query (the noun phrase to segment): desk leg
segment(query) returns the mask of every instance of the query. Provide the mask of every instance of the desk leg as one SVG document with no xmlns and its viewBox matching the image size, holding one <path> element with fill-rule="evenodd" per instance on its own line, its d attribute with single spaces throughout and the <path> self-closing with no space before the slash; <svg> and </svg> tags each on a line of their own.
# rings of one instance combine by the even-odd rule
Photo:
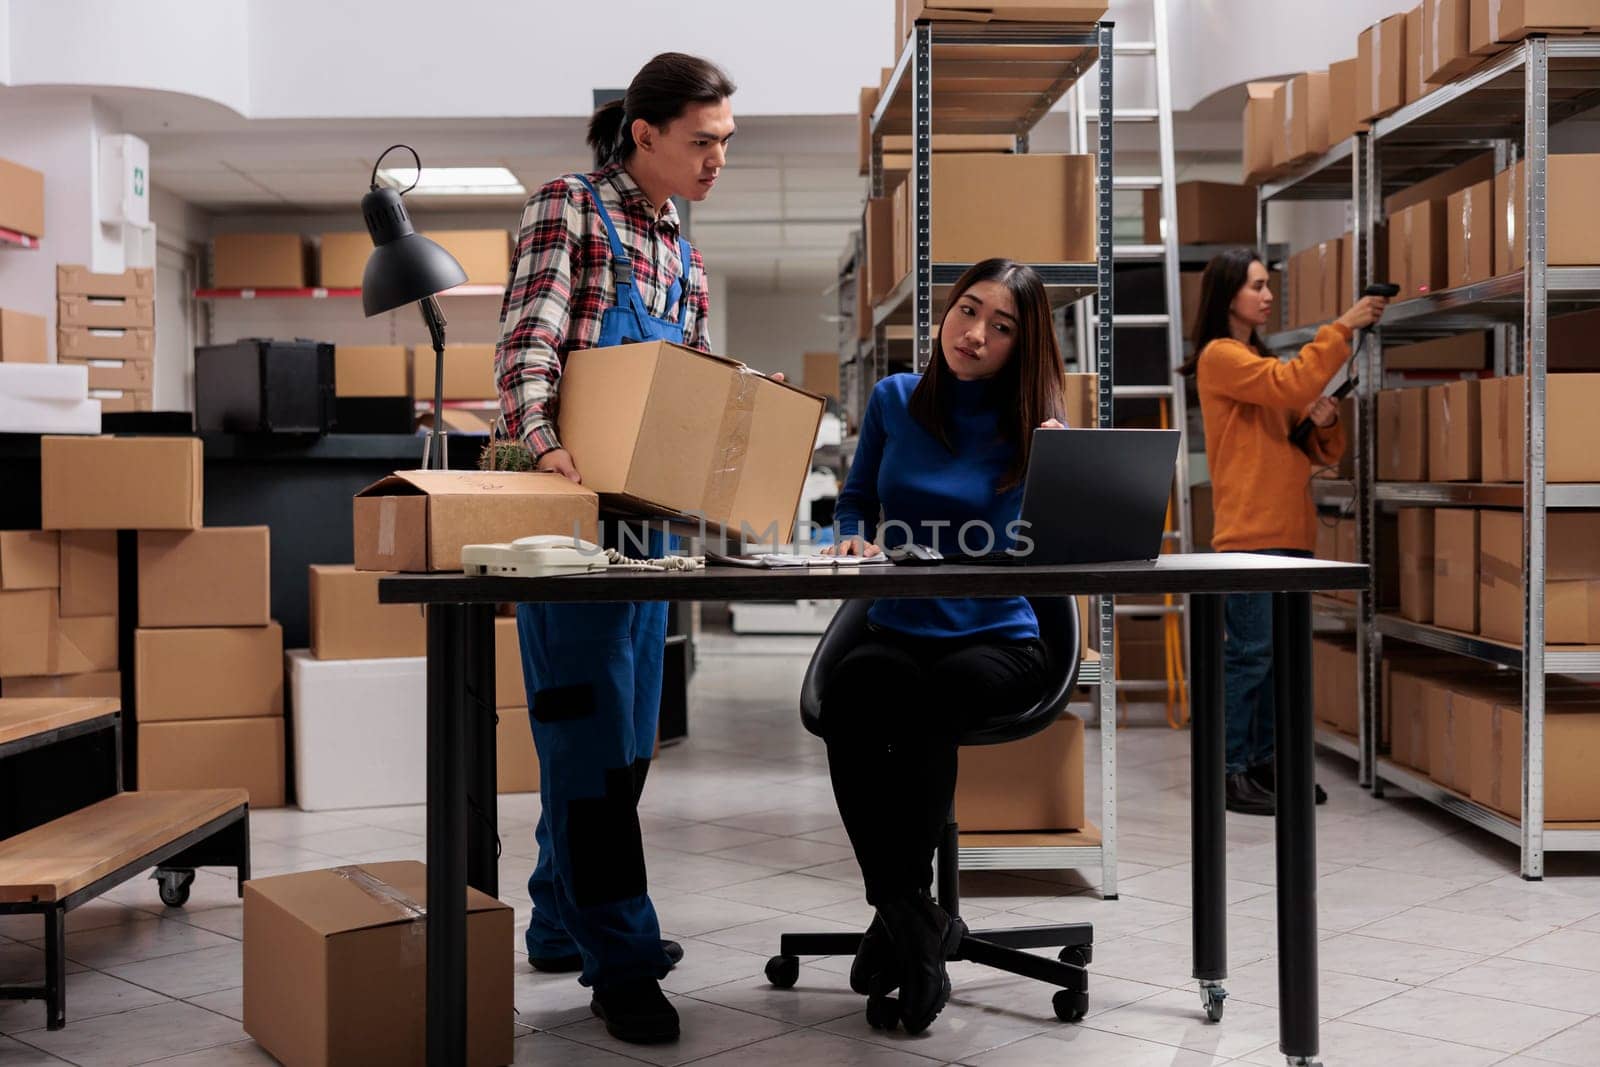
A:
<svg viewBox="0 0 1600 1067">
<path fill-rule="evenodd" d="M 1226 927 L 1225 787 L 1226 737 L 1223 661 L 1223 597 L 1217 593 L 1191 596 L 1191 706 L 1192 876 L 1194 977 L 1199 980 L 1203 1007 L 1213 1023 L 1221 1019 L 1226 992 L 1220 982 L 1227 977 Z"/>
<path fill-rule="evenodd" d="M 466 895 L 467 854 L 466 823 L 465 718 L 468 713 L 467 676 L 471 610 L 461 605 L 443 604 L 428 607 L 427 714 L 427 814 L 426 1039 L 428 1067 L 450 1067 L 466 1062 Z"/>
<path fill-rule="evenodd" d="M 466 828 L 467 884 L 492 897 L 498 897 L 497 764 L 494 606 L 478 604 L 463 606 L 466 675 L 463 679 L 465 708 Z"/>
<path fill-rule="evenodd" d="M 1276 858 L 1280 1020 L 1280 1049 L 1292 1064 L 1311 1064 L 1319 1050 L 1318 1019 L 1317 884 L 1315 832 L 1310 596 L 1304 593 L 1281 593 L 1274 596 L 1273 650 L 1276 720 Z"/>
</svg>

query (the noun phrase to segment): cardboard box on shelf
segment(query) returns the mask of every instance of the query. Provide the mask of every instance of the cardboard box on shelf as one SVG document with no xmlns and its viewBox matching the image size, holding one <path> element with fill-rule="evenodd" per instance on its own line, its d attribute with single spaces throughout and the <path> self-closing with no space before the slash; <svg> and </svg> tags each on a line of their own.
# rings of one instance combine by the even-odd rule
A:
<svg viewBox="0 0 1600 1067">
<path fill-rule="evenodd" d="M 1064 414 L 1069 428 L 1092 428 L 1098 425 L 1098 375 L 1094 373 L 1068 372 L 1063 375 Z"/>
<path fill-rule="evenodd" d="M 1281 81 L 1249 82 L 1246 86 L 1247 100 L 1242 114 L 1243 134 L 1243 157 L 1242 180 L 1245 185 L 1256 185 L 1277 175 L 1278 169 L 1272 160 L 1276 129 L 1273 123 L 1275 115 L 1274 94 Z"/>
<path fill-rule="evenodd" d="M 1600 263 L 1600 222 L 1589 210 L 1594 188 L 1600 183 L 1600 154 L 1561 154 L 1547 157 L 1546 209 L 1547 223 L 1546 261 L 1548 266 L 1579 266 Z M 1495 226 L 1494 269 L 1498 275 L 1523 270 L 1525 253 L 1526 162 L 1520 161 L 1494 176 Z"/>
<path fill-rule="evenodd" d="M 1545 823 L 1600 821 L 1600 784 L 1593 772 L 1595 753 L 1600 750 L 1600 707 L 1584 699 L 1548 696 L 1544 721 L 1543 797 Z M 1522 814 L 1523 714 L 1518 698 L 1474 701 L 1469 710 L 1471 745 L 1474 754 L 1470 791 L 1471 799 L 1519 820 Z"/>
<path fill-rule="evenodd" d="M 555 474 L 527 472 L 402 471 L 376 482 L 357 493 L 353 506 L 355 568 L 362 570 L 417 572 L 460 570 L 460 549 L 465 544 L 510 542 L 520 537 L 541 534 L 574 535 L 593 543 L 598 537 L 598 499 L 594 491 Z M 590 473 L 581 466 L 587 482 Z"/>
<path fill-rule="evenodd" d="M 1600 482 L 1600 424 L 1594 417 L 1600 403 L 1600 373 L 1565 373 L 1546 379 L 1546 480 L 1551 483 Z M 1524 441 L 1526 425 L 1526 377 L 1518 375 L 1483 379 L 1478 383 L 1481 418 L 1482 477 L 1483 481 L 1521 483 L 1524 477 Z"/>
<path fill-rule="evenodd" d="M 909 183 L 903 181 L 896 186 L 890 196 L 892 257 L 889 263 L 893 279 L 889 289 L 893 288 L 911 271 L 912 233 L 910 222 Z"/>
<path fill-rule="evenodd" d="M 1251 186 L 1207 181 L 1183 181 L 1175 187 L 1178 244 L 1251 244 L 1255 241 L 1257 202 L 1255 189 Z M 1160 189 L 1150 189 L 1143 192 L 1143 241 L 1148 245 L 1162 242 L 1160 198 Z"/>
<path fill-rule="evenodd" d="M 154 294 L 154 268 L 128 268 L 120 273 L 97 273 L 82 265 L 59 264 L 57 268 L 56 288 L 58 295 L 79 295 L 97 297 L 139 297 L 152 298 Z"/>
<path fill-rule="evenodd" d="M 1356 259 L 1355 242 L 1353 233 L 1347 231 L 1338 241 L 1339 268 L 1335 301 L 1329 318 L 1336 318 L 1353 305 L 1355 300 L 1352 277 Z"/>
<path fill-rule="evenodd" d="M 1388 114 L 1404 105 L 1406 45 L 1405 41 L 1406 15 L 1402 13 L 1389 16 L 1363 30 L 1358 37 L 1357 102 L 1356 117 L 1362 121 L 1370 121 Z"/>
<path fill-rule="evenodd" d="M 1357 82 L 1359 62 L 1356 57 L 1331 63 L 1328 68 L 1328 114 L 1330 147 L 1341 143 L 1355 133 L 1365 128 L 1365 123 L 1358 119 L 1357 108 Z"/>
<path fill-rule="evenodd" d="M 1469 708 L 1470 698 L 1478 691 L 1468 689 L 1455 681 L 1436 678 L 1427 680 L 1421 688 L 1422 708 L 1427 724 L 1428 773 L 1433 782 L 1464 795 L 1471 789 L 1473 753 L 1471 743 Z"/>
<path fill-rule="evenodd" d="M 1426 294 L 1445 287 L 1448 263 L 1448 251 L 1445 200 L 1431 200 L 1409 206 L 1390 216 L 1388 227 L 1388 259 L 1391 281 L 1400 286 L 1397 302 Z"/>
<path fill-rule="evenodd" d="M 1481 56 L 1495 54 L 1532 33 L 1575 34 L 1600 28 L 1600 14 L 1592 0 L 1472 0 L 1470 23 L 1470 45 L 1473 52 Z"/>
<path fill-rule="evenodd" d="M 0 530 L 0 590 L 55 589 L 60 587 L 60 534 L 51 530 Z"/>
<path fill-rule="evenodd" d="M 1323 70 L 1298 74 L 1281 84 L 1274 93 L 1273 104 L 1274 123 L 1273 162 L 1275 166 L 1285 166 L 1327 152 L 1329 135 L 1329 89 L 1328 72 Z"/>
<path fill-rule="evenodd" d="M 825 352 L 808 352 L 803 355 L 802 388 L 807 392 L 820 396 L 838 399 L 840 382 L 840 356 L 835 350 Z"/>
<path fill-rule="evenodd" d="M 64 530 L 60 532 L 59 613 L 62 617 L 76 617 L 118 615 L 120 597 L 117 535 L 115 531 L 78 531 Z"/>
<path fill-rule="evenodd" d="M 498 399 L 498 386 L 495 371 L 495 345 L 449 343 L 445 349 L 444 400 L 479 400 L 492 401 Z M 431 401 L 434 396 L 436 353 L 429 346 L 415 346 L 412 350 L 412 394 L 415 399 Z"/>
<path fill-rule="evenodd" d="M 317 253 L 318 265 L 317 279 L 319 286 L 330 289 L 361 288 L 366 262 L 374 248 L 370 235 L 363 232 L 333 232 L 320 234 Z"/>
<path fill-rule="evenodd" d="M 1180 303 L 1183 337 L 1192 338 L 1196 327 L 1195 318 L 1200 302 L 1201 282 L 1204 276 L 1203 271 L 1194 271 L 1190 270 L 1180 273 Z M 1282 309 L 1274 291 L 1275 299 L 1271 313 L 1282 316 Z M 1273 325 L 1269 323 L 1268 330 L 1275 332 Z"/>
<path fill-rule="evenodd" d="M 85 327 L 62 327 L 57 332 L 57 353 L 59 358 L 84 359 L 111 359 L 148 362 L 154 359 L 154 330 L 150 328 L 93 329 Z"/>
<path fill-rule="evenodd" d="M 1425 51 L 1423 39 L 1423 5 L 1419 4 L 1405 13 L 1405 55 L 1403 77 L 1403 101 L 1409 103 L 1418 100 L 1431 88 L 1424 78 Z"/>
<path fill-rule="evenodd" d="M 120 667 L 117 618 L 114 614 L 105 616 L 59 617 L 55 620 L 55 633 L 51 674 L 73 675 L 116 670 Z"/>
<path fill-rule="evenodd" d="M 103 413 L 114 413 L 140 411 L 151 411 L 153 407 L 153 397 L 150 391 L 92 389 L 88 398 L 99 402 Z"/>
<path fill-rule="evenodd" d="M 327 1067 L 356 1062 L 382 1063 L 391 1067 L 421 1067 L 426 1055 L 425 962 L 426 867 L 419 862 L 405 861 L 347 866 L 252 880 L 245 886 L 243 945 L 243 1029 L 277 1060 L 300 1067 Z M 469 887 L 466 904 L 466 1049 L 462 1067 L 493 1067 L 513 1060 L 513 913 L 510 906 Z"/>
<path fill-rule="evenodd" d="M 1466 379 L 1427 387 L 1429 414 L 1428 478 L 1433 481 L 1477 481 L 1481 474 L 1481 417 L 1478 379 Z"/>
<path fill-rule="evenodd" d="M 1397 511 L 1399 559 L 1400 615 L 1412 621 L 1429 624 L 1433 619 L 1435 548 L 1434 514 L 1431 508 L 1402 508 Z"/>
<path fill-rule="evenodd" d="M 1320 637 L 1313 640 L 1313 710 L 1318 720 L 1349 736 L 1355 736 L 1360 728 L 1356 694 L 1356 658 L 1353 638 L 1342 637 L 1336 638 Z"/>
<path fill-rule="evenodd" d="M 1440 172 L 1424 180 L 1402 188 L 1384 198 L 1384 214 L 1391 218 L 1406 207 L 1433 200 L 1443 201 L 1451 193 L 1467 187 L 1479 181 L 1490 180 L 1494 177 L 1494 153 L 1486 152 L 1448 170 Z"/>
<path fill-rule="evenodd" d="M 858 110 L 858 175 L 865 177 L 870 173 L 872 142 L 871 129 L 871 119 L 881 97 L 881 92 L 876 86 L 865 86 L 859 91 Z"/>
<path fill-rule="evenodd" d="M 1426 82 L 1437 85 L 1446 83 L 1478 66 L 1482 59 L 1472 53 L 1470 35 L 1470 16 L 1472 0 L 1424 0 L 1423 31 L 1424 50 L 1423 77 Z"/>
<path fill-rule="evenodd" d="M 1413 344 L 1384 348 L 1383 365 L 1385 370 L 1481 370 L 1489 366 L 1492 336 L 1486 331 L 1452 335 Z"/>
<path fill-rule="evenodd" d="M 195 529 L 202 523 L 202 447 L 199 439 L 190 437 L 141 437 L 137 438 L 46 436 L 41 441 L 41 510 L 44 528 L 64 530 Z"/>
<path fill-rule="evenodd" d="M 497 793 L 527 793 L 538 792 L 540 788 L 540 769 L 530 727 L 528 708 L 524 705 L 497 709 Z"/>
<path fill-rule="evenodd" d="M 1080 830 L 1085 824 L 1084 801 L 1084 721 L 1068 712 L 1050 727 L 1026 739 L 997 745 L 962 748 L 955 800 L 956 820 L 965 832 L 1053 831 Z"/>
<path fill-rule="evenodd" d="M 134 643 L 136 708 L 139 722 L 282 716 L 283 706 L 283 640 L 281 627 L 276 622 L 262 627 L 219 627 L 176 629 L 136 629 Z"/>
<path fill-rule="evenodd" d="M 335 349 L 335 396 L 340 397 L 412 397 L 407 349 L 400 345 L 338 345 Z M 424 347 L 428 364 L 431 378 L 433 352 Z M 447 365 L 446 382 L 450 383 L 454 367 Z"/>
<path fill-rule="evenodd" d="M 1348 265 L 1342 260 L 1343 240 L 1337 239 L 1324 241 L 1315 246 L 1319 280 L 1318 315 L 1314 321 L 1323 322 L 1336 318 L 1345 309 L 1340 304 L 1341 288 L 1348 288 L 1349 284 L 1347 279 Z"/>
<path fill-rule="evenodd" d="M 1478 183 L 1449 195 L 1446 208 L 1447 254 L 1446 287 L 1453 288 L 1493 278 L 1494 219 L 1492 210 L 1493 198 L 1493 180 Z"/>
<path fill-rule="evenodd" d="M 215 718 L 193 721 L 147 721 L 140 705 L 137 727 L 137 787 L 142 790 L 228 788 L 246 788 L 251 809 L 281 807 L 285 802 L 285 744 L 284 721 L 281 717 L 241 718 Z"/>
<path fill-rule="evenodd" d="M 998 254 L 1026 263 L 1093 262 L 1096 256 L 1094 157 L 1089 155 L 956 153 L 935 156 L 932 161 L 932 186 L 940 191 L 932 206 L 931 255 L 935 262 L 974 263 Z M 1025 214 L 980 217 L 967 208 L 975 202 L 1030 203 L 1031 209 Z"/>
<path fill-rule="evenodd" d="M 0 696 L 9 699 L 49 699 L 89 697 L 121 699 L 121 674 L 116 669 L 75 675 L 48 675 L 0 678 Z"/>
<path fill-rule="evenodd" d="M 359 660 L 416 657 L 426 655 L 426 617 L 420 605 L 379 604 L 377 585 L 384 572 L 357 569 L 348 565 L 310 565 L 309 570 L 309 637 L 311 656 L 323 660 Z"/>
<path fill-rule="evenodd" d="M 663 341 L 573 352 L 563 372 L 559 432 L 588 488 L 649 512 L 701 516 L 713 527 L 765 542 L 786 542 L 791 533 L 825 402 L 785 383 L 776 382 L 732 360 Z"/>
<path fill-rule="evenodd" d="M 1079 0 L 897 0 L 897 42 L 903 42 L 917 20 L 976 22 L 1049 22 L 1069 24 L 1086 24 L 1099 21 L 1108 11 L 1108 3 Z"/>
<path fill-rule="evenodd" d="M 88 388 L 93 391 L 104 390 L 148 392 L 153 389 L 153 364 L 152 360 L 86 359 L 80 357 L 60 356 L 57 361 L 64 365 L 70 364 L 81 365 L 86 368 Z"/>
<path fill-rule="evenodd" d="M 1424 668 L 1390 667 L 1391 660 L 1386 655 L 1383 694 L 1385 723 L 1389 730 L 1391 760 L 1426 774 L 1429 770 L 1428 735 L 1428 721 L 1425 707 L 1424 688 L 1434 682 L 1437 673 Z"/>
<path fill-rule="evenodd" d="M 93 328 L 141 328 L 154 329 L 154 302 L 152 297 L 104 298 L 81 296 L 63 296 L 58 298 L 57 322 L 60 327 Z"/>
<path fill-rule="evenodd" d="M 234 527 L 208 527 L 193 531 L 141 531 L 137 539 L 139 587 L 138 626 L 145 628 L 214 627 L 263 627 L 271 622 L 270 589 L 270 529 L 266 526 Z"/>
<path fill-rule="evenodd" d="M 898 283 L 900 262 L 904 257 L 904 252 L 896 243 L 895 199 L 891 196 L 868 199 L 864 210 L 864 238 L 866 262 L 864 271 L 858 271 L 858 285 L 864 277 L 869 307 L 880 301 Z"/>
<path fill-rule="evenodd" d="M 456 258 L 467 274 L 465 284 L 478 285 L 505 286 L 509 277 L 511 236 L 508 230 L 432 230 L 422 233 Z"/>
<path fill-rule="evenodd" d="M 1600 512 L 1549 511 L 1546 517 L 1545 643 L 1549 644 L 1600 644 Z M 1479 631 L 1483 636 L 1521 646 L 1523 638 L 1523 528 L 1521 512 L 1485 510 L 1480 518 L 1479 601 Z"/>
<path fill-rule="evenodd" d="M 47 321 L 44 317 L 16 310 L 0 308 L 0 362 L 45 363 L 48 359 L 48 340 Z"/>
<path fill-rule="evenodd" d="M 1434 584 L 1433 621 L 1435 625 L 1467 633 L 1476 633 L 1478 626 L 1478 596 L 1479 514 L 1475 510 L 1441 508 L 1434 511 Z"/>
<path fill-rule="evenodd" d="M 1428 479 L 1429 436 L 1427 391 L 1422 387 L 1380 390 L 1377 395 L 1377 444 L 1376 467 L 1378 479 L 1384 481 L 1423 481 Z"/>
<path fill-rule="evenodd" d="M 307 267 L 308 250 L 303 235 L 296 233 L 235 233 L 215 235 L 212 242 L 212 286 L 219 289 L 305 288 L 310 282 Z"/>
<path fill-rule="evenodd" d="M 52 589 L 0 591 L 0 677 L 56 674 L 57 610 L 57 592 Z"/>
<path fill-rule="evenodd" d="M 1551 371 L 1600 370 L 1600 308 L 1587 311 L 1549 316 L 1547 323 L 1547 369 Z"/>
<path fill-rule="evenodd" d="M 294 727 L 291 733 L 297 806 L 305 811 L 317 811 L 424 803 L 426 796 L 426 721 L 427 663 L 425 657 L 376 659 L 316 660 L 305 649 L 288 652 L 288 682 Z"/>
<path fill-rule="evenodd" d="M 35 238 L 44 237 L 44 176 L 41 172 L 4 159 L 0 159 L 0 228 L 8 229 Z"/>
</svg>

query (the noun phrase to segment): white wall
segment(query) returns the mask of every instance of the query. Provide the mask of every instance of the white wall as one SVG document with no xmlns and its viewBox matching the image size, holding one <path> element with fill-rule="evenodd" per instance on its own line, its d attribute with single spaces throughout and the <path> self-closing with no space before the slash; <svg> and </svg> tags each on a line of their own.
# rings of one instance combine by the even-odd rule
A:
<svg viewBox="0 0 1600 1067">
<path fill-rule="evenodd" d="M 720 351 L 765 373 L 782 372 L 798 384 L 803 374 L 803 353 L 810 351 L 836 351 L 838 346 L 838 326 L 826 317 L 836 313 L 835 296 L 822 292 L 823 285 L 776 290 L 737 284 L 730 285 L 726 299 L 727 330 L 726 339 L 714 338 Z"/>
</svg>

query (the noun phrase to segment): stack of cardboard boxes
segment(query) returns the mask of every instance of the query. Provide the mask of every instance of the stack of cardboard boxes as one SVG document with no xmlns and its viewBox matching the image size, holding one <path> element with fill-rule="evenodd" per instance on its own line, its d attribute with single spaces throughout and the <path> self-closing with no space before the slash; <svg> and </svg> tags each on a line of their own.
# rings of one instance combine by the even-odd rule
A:
<svg viewBox="0 0 1600 1067">
<path fill-rule="evenodd" d="M 97 274 L 80 265 L 60 265 L 57 269 L 58 330 L 57 349 L 59 362 L 85 365 L 87 369 L 90 398 L 99 400 L 103 412 L 149 411 L 152 406 L 155 314 L 154 309 L 154 271 L 150 268 L 133 268 L 118 274 Z"/>
<path fill-rule="evenodd" d="M 298 289 L 313 287 L 331 290 L 359 290 L 373 243 L 364 231 L 319 234 L 314 242 L 300 233 L 226 233 L 212 237 L 211 285 L 218 289 Z M 441 230 L 421 232 L 454 256 L 466 272 L 469 285 L 504 286 L 508 280 L 510 259 L 510 234 L 504 230 Z"/>
<path fill-rule="evenodd" d="M 88 696 L 119 697 L 118 583 L 115 535 L 90 531 L 45 529 L 37 531 L 0 531 L 0 694 L 7 698 Z"/>
</svg>

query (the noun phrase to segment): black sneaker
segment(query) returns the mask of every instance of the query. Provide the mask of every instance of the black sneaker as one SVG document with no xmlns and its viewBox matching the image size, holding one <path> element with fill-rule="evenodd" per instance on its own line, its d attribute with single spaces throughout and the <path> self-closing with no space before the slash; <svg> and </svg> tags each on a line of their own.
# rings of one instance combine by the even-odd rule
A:
<svg viewBox="0 0 1600 1067">
<path fill-rule="evenodd" d="M 1246 772 L 1257 785 L 1266 793 L 1275 798 L 1276 786 L 1275 763 L 1263 763 L 1251 768 Z M 1320 784 L 1314 784 L 1314 804 L 1323 806 L 1328 800 L 1328 795 Z"/>
<path fill-rule="evenodd" d="M 591 1012 L 604 1021 L 607 1030 L 615 1039 L 632 1044 L 654 1044 L 676 1041 L 681 1033 L 678 1014 L 661 990 L 659 983 L 653 979 L 643 979 L 595 990 L 591 1002 Z"/>
<path fill-rule="evenodd" d="M 1225 804 L 1228 811 L 1250 815 L 1273 816 L 1275 812 L 1275 799 L 1273 794 L 1263 790 L 1247 771 L 1227 774 L 1225 789 Z"/>
<path fill-rule="evenodd" d="M 528 956 L 529 963 L 537 971 L 544 973 L 575 973 L 582 970 L 582 956 L 575 953 L 570 955 L 548 957 Z M 671 966 L 675 966 L 683 957 L 684 951 L 680 943 L 664 939 L 661 944 Z"/>
</svg>

